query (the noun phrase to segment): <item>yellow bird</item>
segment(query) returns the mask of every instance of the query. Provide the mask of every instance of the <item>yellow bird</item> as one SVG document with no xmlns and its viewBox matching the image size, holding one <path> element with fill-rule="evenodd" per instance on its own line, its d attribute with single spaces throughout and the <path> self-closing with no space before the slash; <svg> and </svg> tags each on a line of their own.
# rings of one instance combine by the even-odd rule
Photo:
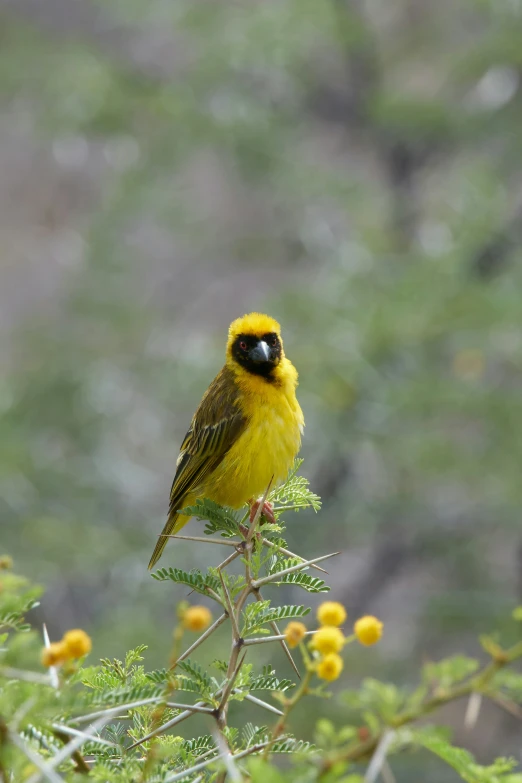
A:
<svg viewBox="0 0 522 783">
<path fill-rule="evenodd" d="M 153 567 L 160 557 L 168 540 L 166 536 L 177 533 L 191 518 L 178 512 L 194 503 L 196 499 L 206 497 L 222 505 L 238 508 L 248 502 L 256 509 L 255 499 L 264 493 L 271 479 L 274 485 L 284 480 L 299 450 L 304 418 L 295 394 L 298 376 L 297 371 L 284 353 L 279 324 L 268 315 L 252 313 L 234 320 L 229 329 L 225 365 L 212 382 L 203 397 L 181 446 L 170 496 L 169 516 L 149 562 L 149 568 Z M 263 512 L 270 516 L 271 508 L 267 504 Z"/>
</svg>

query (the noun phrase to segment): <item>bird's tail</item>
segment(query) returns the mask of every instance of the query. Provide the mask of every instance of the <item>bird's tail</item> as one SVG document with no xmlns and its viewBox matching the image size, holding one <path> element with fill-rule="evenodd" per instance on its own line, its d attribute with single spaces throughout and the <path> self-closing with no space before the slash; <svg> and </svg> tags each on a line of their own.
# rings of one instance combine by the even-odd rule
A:
<svg viewBox="0 0 522 783">
<path fill-rule="evenodd" d="M 159 537 L 148 565 L 148 570 L 152 569 L 161 556 L 168 541 L 169 540 L 167 536 L 175 534 L 190 520 L 190 516 L 181 515 L 177 513 L 174 513 L 169 516 L 160 536 Z"/>
</svg>

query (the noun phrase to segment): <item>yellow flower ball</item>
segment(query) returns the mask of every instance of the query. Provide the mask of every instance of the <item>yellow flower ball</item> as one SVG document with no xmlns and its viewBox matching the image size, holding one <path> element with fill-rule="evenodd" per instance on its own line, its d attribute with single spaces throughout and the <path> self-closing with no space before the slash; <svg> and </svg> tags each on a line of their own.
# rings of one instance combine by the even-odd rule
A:
<svg viewBox="0 0 522 783">
<path fill-rule="evenodd" d="M 322 603 L 319 607 L 317 613 L 317 619 L 322 626 L 338 626 L 343 624 L 347 617 L 346 609 L 338 602 L 328 601 Z"/>
<path fill-rule="evenodd" d="M 306 627 L 303 623 L 296 621 L 292 621 L 287 624 L 284 632 L 287 644 L 291 648 L 295 648 L 304 639 L 306 632 Z"/>
<path fill-rule="evenodd" d="M 376 644 L 382 636 L 383 630 L 383 623 L 374 616 L 364 616 L 357 620 L 354 625 L 354 632 L 359 642 L 366 646 L 370 646 Z"/>
<path fill-rule="evenodd" d="M 317 631 L 312 638 L 311 647 L 324 655 L 331 653 L 338 653 L 343 647 L 345 643 L 345 639 L 344 635 L 340 629 L 332 626 L 324 626 Z"/>
<path fill-rule="evenodd" d="M 337 679 L 341 673 L 344 665 L 341 656 L 336 653 L 329 653 L 321 660 L 317 667 L 317 674 L 319 678 L 328 681 L 333 681 Z"/>
<path fill-rule="evenodd" d="M 43 666 L 47 667 L 61 665 L 68 657 L 67 649 L 63 641 L 53 643 L 48 647 L 43 648 L 41 655 L 41 662 Z"/>
<path fill-rule="evenodd" d="M 78 658 L 82 657 L 90 652 L 92 648 L 92 643 L 91 639 L 86 632 L 80 629 L 73 629 L 64 634 L 62 641 L 66 648 L 68 658 Z"/>
<path fill-rule="evenodd" d="M 0 569 L 5 570 L 11 569 L 13 566 L 13 562 L 12 558 L 8 555 L 4 555 L 0 557 Z"/>
<path fill-rule="evenodd" d="M 205 630 L 210 624 L 212 620 L 212 615 L 209 609 L 204 606 L 197 605 L 188 608 L 184 614 L 183 619 L 183 624 L 186 629 L 195 632 L 199 632 Z"/>
</svg>

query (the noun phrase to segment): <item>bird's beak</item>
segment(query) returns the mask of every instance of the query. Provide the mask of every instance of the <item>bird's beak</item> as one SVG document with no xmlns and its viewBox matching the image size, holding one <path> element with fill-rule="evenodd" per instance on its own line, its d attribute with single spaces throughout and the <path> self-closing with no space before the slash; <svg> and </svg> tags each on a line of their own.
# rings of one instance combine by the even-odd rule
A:
<svg viewBox="0 0 522 783">
<path fill-rule="evenodd" d="M 257 363 L 267 362 L 270 361 L 271 357 L 270 349 L 268 345 L 265 341 L 260 340 L 254 348 L 250 351 L 249 355 L 251 360 Z"/>
</svg>

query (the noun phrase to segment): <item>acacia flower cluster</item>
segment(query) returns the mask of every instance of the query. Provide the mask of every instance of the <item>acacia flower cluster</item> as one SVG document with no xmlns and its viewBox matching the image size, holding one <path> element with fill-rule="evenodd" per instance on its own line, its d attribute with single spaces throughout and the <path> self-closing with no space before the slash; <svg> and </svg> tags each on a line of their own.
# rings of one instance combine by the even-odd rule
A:
<svg viewBox="0 0 522 783">
<path fill-rule="evenodd" d="M 306 626 L 302 622 L 296 621 L 290 621 L 285 628 L 285 638 L 289 648 L 293 649 L 298 646 L 300 642 L 304 639 L 306 632 Z"/>
<path fill-rule="evenodd" d="M 319 678 L 328 681 L 335 681 L 340 675 L 344 666 L 343 660 L 340 653 L 347 641 L 339 626 L 347 619 L 346 609 L 340 603 L 328 601 L 320 605 L 317 614 L 317 618 L 321 626 L 311 639 L 310 648 L 319 654 L 320 658 L 317 664 L 316 672 Z"/>
<path fill-rule="evenodd" d="M 320 627 L 313 635 L 308 647 L 313 655 L 313 660 L 310 665 L 311 670 L 315 672 L 320 679 L 331 681 L 338 679 L 345 665 L 340 654 L 345 645 L 357 639 L 362 645 L 369 646 L 375 644 L 380 640 L 383 630 L 383 622 L 372 616 L 366 616 L 359 618 L 355 623 L 353 636 L 346 637 L 340 627 L 347 619 L 347 614 L 343 605 L 338 602 L 328 601 L 323 603 L 318 607 L 317 616 Z M 306 633 L 306 627 L 302 622 L 292 621 L 286 626 L 284 635 L 286 642 L 290 648 L 295 648 L 303 641 Z"/>
<path fill-rule="evenodd" d="M 92 643 L 91 639 L 87 633 L 80 629 L 72 629 L 64 634 L 61 641 L 53 643 L 42 650 L 41 659 L 42 664 L 47 667 L 60 665 L 69 660 L 81 658 L 92 650 Z"/>
<path fill-rule="evenodd" d="M 212 620 L 212 615 L 210 611 L 207 607 L 200 605 L 196 605 L 187 608 L 183 613 L 181 618 L 184 629 L 194 632 L 200 632 L 208 628 Z"/>
<path fill-rule="evenodd" d="M 12 558 L 8 555 L 3 555 L 1 556 L 0 557 L 0 570 L 8 570 L 12 568 L 13 566 L 13 562 Z"/>
</svg>

